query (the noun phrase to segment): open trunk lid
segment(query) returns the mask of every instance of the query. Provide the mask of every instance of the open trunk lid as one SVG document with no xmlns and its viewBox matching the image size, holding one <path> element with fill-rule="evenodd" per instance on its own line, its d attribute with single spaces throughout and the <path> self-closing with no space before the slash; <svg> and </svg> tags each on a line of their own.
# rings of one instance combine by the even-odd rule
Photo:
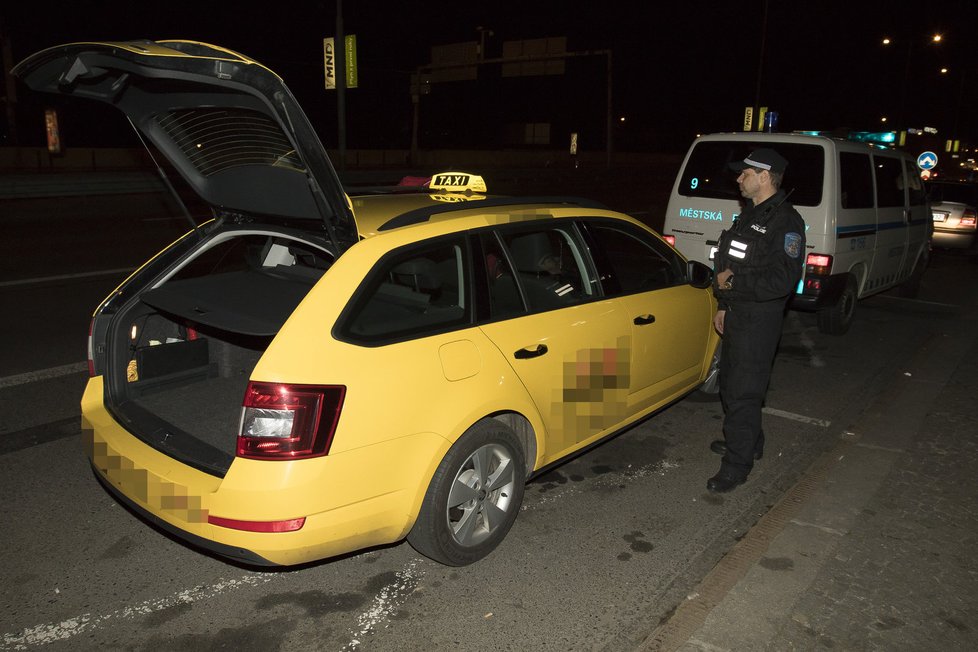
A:
<svg viewBox="0 0 978 652">
<path fill-rule="evenodd" d="M 276 216 L 307 223 L 319 223 L 339 255 L 357 240 L 356 225 L 338 177 L 316 133 L 284 83 L 275 73 L 241 54 L 195 41 L 167 41 L 91 42 L 62 45 L 38 52 L 15 66 L 12 72 L 34 90 L 97 100 L 117 107 L 127 115 L 135 128 L 163 154 L 199 196 L 221 213 L 234 212 Z"/>
</svg>

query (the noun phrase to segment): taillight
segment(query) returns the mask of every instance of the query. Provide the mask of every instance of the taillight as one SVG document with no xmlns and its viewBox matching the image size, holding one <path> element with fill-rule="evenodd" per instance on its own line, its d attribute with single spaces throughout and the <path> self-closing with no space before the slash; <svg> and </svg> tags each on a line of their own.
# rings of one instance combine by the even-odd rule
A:
<svg viewBox="0 0 978 652">
<path fill-rule="evenodd" d="M 833 257 L 829 255 L 810 253 L 806 259 L 806 276 L 817 275 L 828 275 L 831 271 Z"/>
<path fill-rule="evenodd" d="M 237 455 L 244 458 L 263 460 L 288 460 L 318 457 L 328 453 L 342 407 L 345 391 L 344 386 L 323 386 L 249 382 L 244 398 L 241 424 L 237 442 Z"/>
<path fill-rule="evenodd" d="M 663 238 L 668 244 L 674 247 L 676 242 L 676 237 L 673 235 L 664 235 Z"/>
<path fill-rule="evenodd" d="M 959 221 L 959 226 L 968 226 L 972 227 L 976 226 L 976 212 L 972 210 L 965 210 L 962 216 Z"/>
</svg>

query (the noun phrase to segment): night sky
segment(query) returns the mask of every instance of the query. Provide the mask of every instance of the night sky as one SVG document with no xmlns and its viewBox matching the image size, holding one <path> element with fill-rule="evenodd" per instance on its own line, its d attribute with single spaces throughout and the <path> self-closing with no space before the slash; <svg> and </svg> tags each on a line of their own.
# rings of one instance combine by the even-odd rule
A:
<svg viewBox="0 0 978 652">
<path fill-rule="evenodd" d="M 430 46 L 479 40 L 478 26 L 493 30 L 486 47 L 488 57 L 501 56 L 502 41 L 566 35 L 570 52 L 610 49 L 613 53 L 613 107 L 617 149 L 684 149 L 697 133 L 741 129 L 744 109 L 756 101 L 760 65 L 760 104 L 780 113 L 779 130 L 812 129 L 880 130 L 883 115 L 897 121 L 901 105 L 907 126 L 935 126 L 941 135 L 978 143 L 978 1 L 966 0 L 916 2 L 894 1 L 769 1 L 765 31 L 765 1 L 648 3 L 638 10 L 629 2 L 484 1 L 480 2 L 377 2 L 344 0 L 344 32 L 357 34 L 360 87 L 347 92 L 348 147 L 408 147 L 412 107 L 408 90 L 410 72 L 430 61 Z M 193 39 L 225 46 L 259 60 L 283 76 L 326 142 L 336 142 L 335 94 L 323 90 L 322 38 L 335 32 L 336 3 L 295 1 L 218 3 L 177 1 L 161 3 L 111 2 L 34 3 L 17 9 L 9 0 L 0 12 L 16 60 L 45 47 L 78 40 Z M 467 139 L 455 133 L 458 146 L 493 145 L 494 133 L 478 129 L 479 114 L 506 114 L 508 107 L 472 86 L 459 86 L 453 100 L 449 91 L 428 99 L 428 119 L 455 104 L 463 117 L 444 132 L 472 127 Z M 541 99 L 559 112 L 590 103 L 604 111 L 604 62 L 581 62 L 558 93 L 550 92 Z M 92 133 L 68 120 L 67 128 L 76 142 L 91 145 Z M 20 89 L 18 111 L 33 114 L 39 102 Z M 582 117 L 582 131 L 600 131 L 599 125 Z M 599 144 L 604 134 L 596 133 L 581 144 Z M 929 42 L 933 32 L 944 36 L 940 46 Z M 884 35 L 894 39 L 890 47 L 880 45 Z M 25 133 L 36 123 L 27 115 Z M 563 145 L 563 135 L 554 135 L 555 144 Z M 525 97 L 537 101 L 529 87 Z"/>
</svg>

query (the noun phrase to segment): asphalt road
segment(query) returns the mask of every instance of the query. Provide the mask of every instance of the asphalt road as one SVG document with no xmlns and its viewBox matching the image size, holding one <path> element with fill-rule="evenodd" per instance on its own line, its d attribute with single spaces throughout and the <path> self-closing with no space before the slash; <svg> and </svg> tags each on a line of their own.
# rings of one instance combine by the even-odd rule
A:
<svg viewBox="0 0 978 652">
<path fill-rule="evenodd" d="M 80 450 L 75 419 L 83 373 L 42 374 L 81 361 L 78 349 L 88 322 L 75 314 L 109 277 L 81 277 L 0 286 L 3 306 L 15 306 L 25 320 L 4 320 L 0 380 L 0 448 L 0 519 L 5 543 L 0 549 L 0 649 L 91 650 L 486 650 L 632 650 L 694 590 L 698 582 L 803 473 L 817 456 L 831 448 L 882 391 L 905 375 L 903 365 L 929 340 L 970 326 L 961 314 L 977 305 L 978 292 L 959 279 L 974 277 L 975 264 L 959 257 L 939 255 L 925 277 L 919 301 L 882 296 L 861 302 L 853 328 L 844 338 L 820 335 L 810 314 L 789 313 L 766 407 L 767 451 L 747 484 L 732 494 L 718 497 L 705 492 L 705 480 L 719 464 L 706 445 L 719 434 L 720 404 L 689 397 L 616 438 L 531 482 L 516 526 L 498 550 L 474 566 L 454 569 L 428 561 L 403 543 L 292 570 L 254 571 L 202 554 L 146 525 L 114 501 L 96 482 Z M 111 270 L 125 259 L 105 250 L 93 260 Z M 51 329 L 36 335 L 27 331 L 46 320 Z M 8 359 L 20 366 L 10 374 Z"/>
</svg>

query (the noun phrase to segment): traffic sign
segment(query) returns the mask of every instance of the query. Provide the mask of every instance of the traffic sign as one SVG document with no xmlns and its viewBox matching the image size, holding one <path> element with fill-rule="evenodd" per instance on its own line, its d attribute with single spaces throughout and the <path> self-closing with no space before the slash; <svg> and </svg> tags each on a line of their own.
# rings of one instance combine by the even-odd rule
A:
<svg viewBox="0 0 978 652">
<path fill-rule="evenodd" d="M 917 166 L 923 170 L 930 170 L 936 167 L 938 160 L 937 154 L 932 151 L 924 151 L 917 157 Z"/>
</svg>

